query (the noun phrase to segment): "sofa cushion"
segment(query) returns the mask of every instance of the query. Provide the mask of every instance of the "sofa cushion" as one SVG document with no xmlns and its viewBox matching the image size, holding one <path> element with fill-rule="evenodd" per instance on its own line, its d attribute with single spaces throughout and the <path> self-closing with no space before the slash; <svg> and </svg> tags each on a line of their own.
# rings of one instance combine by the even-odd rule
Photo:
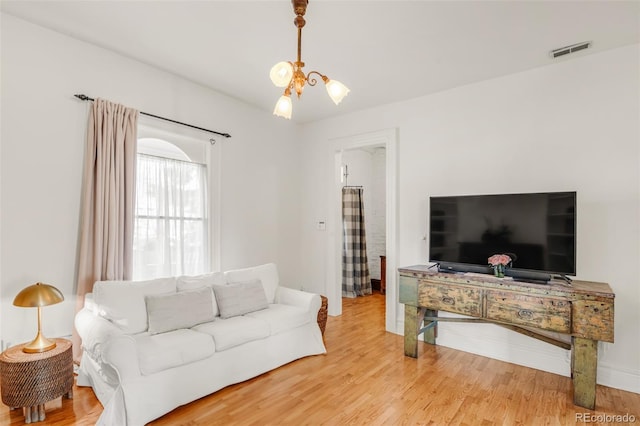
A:
<svg viewBox="0 0 640 426">
<path fill-rule="evenodd" d="M 279 284 L 279 280 L 277 266 L 273 263 L 266 264 L 249 268 L 226 271 L 225 276 L 228 283 L 246 282 L 254 280 L 260 280 L 264 288 L 268 303 L 274 303 L 276 290 Z"/>
<path fill-rule="evenodd" d="M 222 285 L 226 284 L 226 279 L 223 272 L 214 272 L 212 273 L 194 276 L 181 276 L 177 278 L 177 291 L 186 291 L 198 289 L 204 287 L 211 287 L 214 285 Z M 218 316 L 219 312 L 215 297 L 212 297 L 212 303 L 214 316 Z"/>
<path fill-rule="evenodd" d="M 268 304 L 263 286 L 259 280 L 254 280 L 246 282 L 230 284 L 222 286 L 213 286 L 213 288 L 220 313 L 221 318 L 225 319 L 267 308 Z"/>
<path fill-rule="evenodd" d="M 146 331 L 148 326 L 145 296 L 155 294 L 167 293 L 176 291 L 176 277 L 171 277 L 142 281 L 99 281 L 94 284 L 93 293 L 96 306 L 99 315 L 111 321 L 129 335 Z"/>
<path fill-rule="evenodd" d="M 190 363 L 209 357 L 215 353 L 215 343 L 210 335 L 186 329 L 181 329 L 170 332 L 152 335 L 144 333 L 133 336 L 136 341 L 140 370 L 143 375 L 148 375 L 171 368 Z"/>
<path fill-rule="evenodd" d="M 264 321 L 246 316 L 238 316 L 226 319 L 217 319 L 212 322 L 198 325 L 191 329 L 214 337 L 216 351 L 222 351 L 252 341 L 268 337 L 270 333 L 269 325 Z"/>
<path fill-rule="evenodd" d="M 308 312 L 303 308 L 288 305 L 276 304 L 270 304 L 267 309 L 246 314 L 246 316 L 262 320 L 266 322 L 269 326 L 271 335 L 273 335 L 301 326 L 310 322 L 310 317 Z"/>
<path fill-rule="evenodd" d="M 213 295 L 211 287 L 204 287 L 195 290 L 155 295 L 149 295 L 145 297 L 148 317 L 148 331 L 150 335 L 181 329 L 186 329 L 202 323 L 214 320 L 215 316 L 213 310 Z"/>
</svg>

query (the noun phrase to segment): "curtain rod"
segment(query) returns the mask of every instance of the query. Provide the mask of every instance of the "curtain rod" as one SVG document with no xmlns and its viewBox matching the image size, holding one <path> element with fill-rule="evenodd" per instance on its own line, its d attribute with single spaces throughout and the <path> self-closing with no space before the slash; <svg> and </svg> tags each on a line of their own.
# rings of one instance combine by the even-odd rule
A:
<svg viewBox="0 0 640 426">
<path fill-rule="evenodd" d="M 181 125 L 203 131 L 215 134 L 222 136 L 226 138 L 230 138 L 232 136 L 228 133 L 223 133 L 211 130 L 193 125 L 171 119 L 144 112 L 140 111 L 139 114 L 143 115 L 166 121 Z M 94 99 L 87 96 L 83 94 L 75 94 L 74 96 L 79 99 L 83 101 L 94 101 Z"/>
</svg>

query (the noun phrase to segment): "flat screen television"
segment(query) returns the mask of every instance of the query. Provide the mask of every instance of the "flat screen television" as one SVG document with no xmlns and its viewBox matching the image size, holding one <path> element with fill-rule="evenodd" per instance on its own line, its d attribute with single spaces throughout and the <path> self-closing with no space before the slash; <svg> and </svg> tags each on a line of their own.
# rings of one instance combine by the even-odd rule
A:
<svg viewBox="0 0 640 426">
<path fill-rule="evenodd" d="M 510 254 L 513 260 L 511 267 L 507 268 L 506 275 L 519 279 L 546 282 L 554 275 L 566 276 L 576 274 L 576 192 L 549 192 L 513 194 L 449 196 L 430 197 L 429 210 L 429 261 L 437 264 L 440 271 L 493 273 L 487 259 L 494 254 Z"/>
</svg>

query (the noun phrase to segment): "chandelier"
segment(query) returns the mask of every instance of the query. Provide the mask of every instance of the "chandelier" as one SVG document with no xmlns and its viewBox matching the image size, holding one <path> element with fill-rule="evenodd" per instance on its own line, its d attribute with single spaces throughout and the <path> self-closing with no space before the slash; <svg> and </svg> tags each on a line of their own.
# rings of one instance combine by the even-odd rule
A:
<svg viewBox="0 0 640 426">
<path fill-rule="evenodd" d="M 291 91 L 295 90 L 299 99 L 307 82 L 311 86 L 315 86 L 318 80 L 311 75 L 317 74 L 323 81 L 329 95 L 337 106 L 349 92 L 349 89 L 343 84 L 336 80 L 331 80 L 327 76 L 315 71 L 310 71 L 306 76 L 302 69 L 305 64 L 301 60 L 301 41 L 302 29 L 306 23 L 304 17 L 306 9 L 309 0 L 291 0 L 296 17 L 294 23 L 298 30 L 297 61 L 293 62 L 286 61 L 280 62 L 273 66 L 270 72 L 270 77 L 275 86 L 280 87 L 285 87 L 284 93 L 279 99 L 276 104 L 273 114 L 287 119 L 291 119 L 292 109 Z"/>
</svg>

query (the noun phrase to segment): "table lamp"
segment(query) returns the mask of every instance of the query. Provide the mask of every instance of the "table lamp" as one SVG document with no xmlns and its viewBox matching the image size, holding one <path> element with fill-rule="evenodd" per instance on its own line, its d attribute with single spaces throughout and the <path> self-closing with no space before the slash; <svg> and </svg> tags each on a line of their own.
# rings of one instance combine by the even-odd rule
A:
<svg viewBox="0 0 640 426">
<path fill-rule="evenodd" d="M 43 336 L 41 330 L 41 307 L 56 304 L 62 302 L 64 298 L 61 292 L 56 288 L 50 285 L 39 282 L 25 288 L 17 294 L 13 302 L 13 306 L 24 307 L 37 307 L 38 313 L 38 330 L 36 338 L 31 342 L 24 346 L 22 350 L 27 353 L 36 353 L 45 352 L 56 347 L 56 343 Z"/>
</svg>

